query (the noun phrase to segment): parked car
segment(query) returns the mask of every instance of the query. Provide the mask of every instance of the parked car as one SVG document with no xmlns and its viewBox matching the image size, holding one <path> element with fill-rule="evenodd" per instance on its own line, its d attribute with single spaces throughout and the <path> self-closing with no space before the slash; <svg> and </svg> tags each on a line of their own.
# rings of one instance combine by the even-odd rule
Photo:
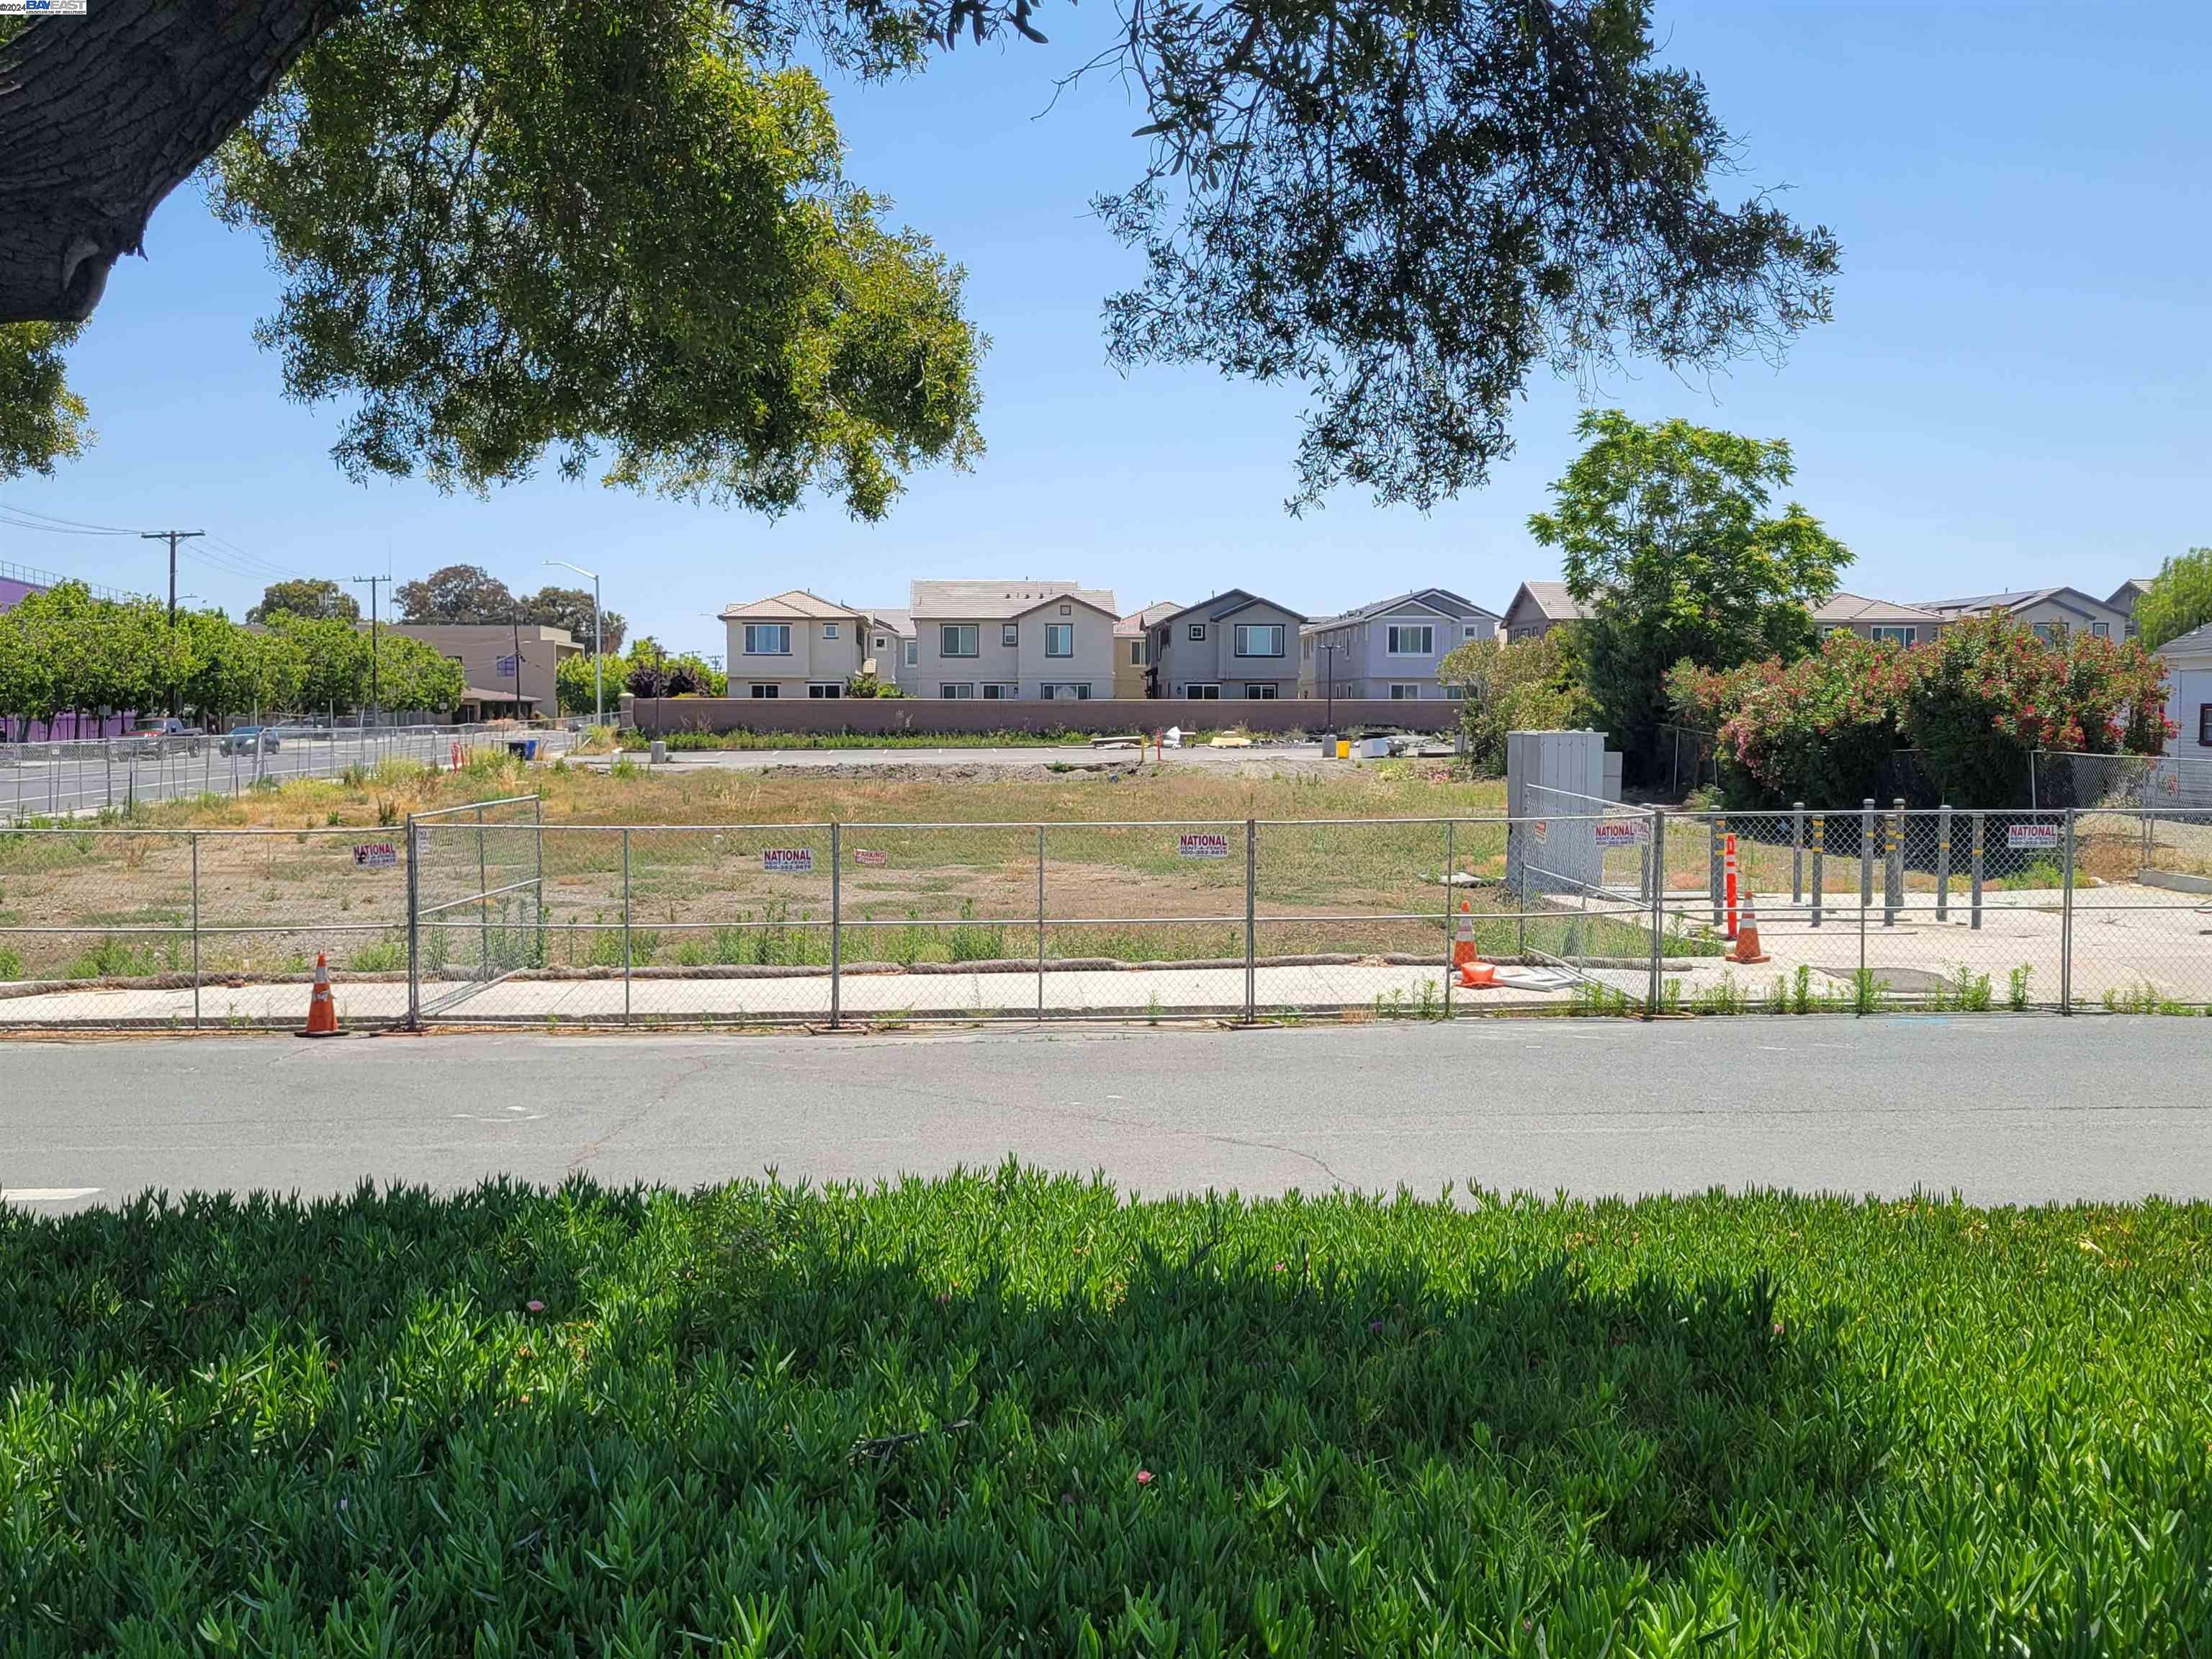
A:
<svg viewBox="0 0 2212 1659">
<path fill-rule="evenodd" d="M 144 722 L 133 728 L 122 740 L 123 752 L 130 757 L 158 756 L 179 750 L 196 755 L 199 752 L 204 734 L 199 729 L 174 716 Z"/>
<path fill-rule="evenodd" d="M 218 740 L 218 753 L 224 756 L 274 752 L 281 747 L 279 733 L 276 728 L 257 726 L 246 726 L 234 728 Z"/>
</svg>

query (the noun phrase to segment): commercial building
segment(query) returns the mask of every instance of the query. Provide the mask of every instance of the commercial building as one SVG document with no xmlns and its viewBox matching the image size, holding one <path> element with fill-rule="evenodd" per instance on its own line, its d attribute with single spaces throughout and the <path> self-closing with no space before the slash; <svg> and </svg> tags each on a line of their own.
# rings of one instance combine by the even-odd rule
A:
<svg viewBox="0 0 2212 1659">
<path fill-rule="evenodd" d="M 465 722 L 499 719 L 551 717 L 557 713 L 556 670 L 560 661 L 583 651 L 566 629 L 529 624 L 424 624 L 401 623 L 382 624 L 385 631 L 416 640 L 461 665 L 465 686 L 456 717 Z"/>
<path fill-rule="evenodd" d="M 1398 701 L 1455 700 L 1459 688 L 1441 684 L 1437 667 L 1445 657 L 1468 641 L 1496 637 L 1501 619 L 1497 614 L 1448 590 L 1431 588 L 1408 592 L 1308 624 L 1301 631 L 1297 695 L 1307 698 L 1331 696 Z"/>
</svg>

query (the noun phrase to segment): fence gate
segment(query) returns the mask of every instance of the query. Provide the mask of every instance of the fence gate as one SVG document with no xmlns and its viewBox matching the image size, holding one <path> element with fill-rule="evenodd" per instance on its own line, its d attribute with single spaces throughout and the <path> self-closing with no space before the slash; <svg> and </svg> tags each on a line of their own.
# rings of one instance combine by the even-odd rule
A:
<svg viewBox="0 0 2212 1659">
<path fill-rule="evenodd" d="M 409 1025 L 412 1030 L 526 970 L 544 968 L 546 958 L 542 801 L 533 793 L 410 816 L 409 821 Z"/>
</svg>

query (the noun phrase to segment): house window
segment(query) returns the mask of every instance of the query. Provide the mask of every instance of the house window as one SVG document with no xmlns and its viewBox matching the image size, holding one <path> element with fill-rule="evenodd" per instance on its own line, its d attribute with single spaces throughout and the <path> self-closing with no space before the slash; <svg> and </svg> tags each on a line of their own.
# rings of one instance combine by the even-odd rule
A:
<svg viewBox="0 0 2212 1659">
<path fill-rule="evenodd" d="M 2110 628 L 2108 623 L 2100 621 L 2091 623 L 2091 630 L 2094 637 L 2108 639 L 2110 635 Z"/>
<path fill-rule="evenodd" d="M 1206 637 L 1206 624 L 1203 623 L 1194 623 L 1188 625 L 1187 638 L 1191 642 L 1203 642 Z"/>
<path fill-rule="evenodd" d="M 811 683 L 808 687 L 808 696 L 810 699 L 819 700 L 841 698 L 844 689 L 842 683 L 831 682 L 828 683 Z"/>
<path fill-rule="evenodd" d="M 1238 624 L 1234 627 L 1232 639 L 1234 654 L 1239 657 L 1281 657 L 1284 653 L 1284 627 L 1279 624 Z"/>
<path fill-rule="evenodd" d="M 1272 683 L 1255 683 L 1247 684 L 1244 690 L 1244 699 L 1249 701 L 1267 701 L 1277 700 L 1279 696 L 1279 688 Z"/>
<path fill-rule="evenodd" d="M 824 641 L 836 641 L 839 637 L 839 624 L 833 622 L 827 622 L 823 624 L 822 637 Z"/>
<path fill-rule="evenodd" d="M 1130 665 L 1135 666 L 1145 666 L 1145 642 L 1141 640 L 1135 640 L 1131 641 L 1129 648 L 1129 658 Z"/>
<path fill-rule="evenodd" d="M 1389 654 L 1402 656 L 1414 655 L 1424 656 L 1434 654 L 1434 630 L 1432 625 L 1393 625 L 1387 629 L 1387 648 Z"/>
<path fill-rule="evenodd" d="M 1058 614 L 1062 617 L 1067 617 L 1072 615 L 1072 606 L 1063 603 L 1059 608 Z"/>
<path fill-rule="evenodd" d="M 1910 647 L 1917 642 L 1917 628 L 1909 626 L 1883 626 L 1876 625 L 1870 628 L 1871 640 L 1876 643 L 1892 643 Z"/>
<path fill-rule="evenodd" d="M 1194 684 L 1185 685 L 1182 690 L 1182 694 L 1186 699 L 1200 701 L 1219 701 L 1220 691 L 1219 685 L 1213 684 Z"/>
<path fill-rule="evenodd" d="M 2200 705 L 2199 716 L 2198 744 L 2203 747 L 2212 747 L 2212 703 Z"/>
<path fill-rule="evenodd" d="M 1419 701 L 1420 694 L 1420 685 L 1417 683 L 1392 683 L 1389 686 L 1389 701 Z"/>
<path fill-rule="evenodd" d="M 1004 647 L 1013 647 L 1018 646 L 1018 623 L 1009 622 L 1002 624 L 1001 642 Z"/>
<path fill-rule="evenodd" d="M 979 653 L 979 630 L 975 624 L 946 624 L 940 627 L 940 656 L 945 658 L 975 658 Z"/>
<path fill-rule="evenodd" d="M 757 700 L 776 700 L 780 695 L 780 686 L 775 684 L 753 683 L 750 687 L 750 696 Z"/>
<path fill-rule="evenodd" d="M 2046 622 L 2032 623 L 2033 632 L 2037 638 L 2046 642 L 2052 642 L 2062 625 Z"/>
<path fill-rule="evenodd" d="M 910 668 L 916 666 L 918 659 L 918 639 L 907 639 L 902 641 L 904 665 Z"/>
<path fill-rule="evenodd" d="M 1476 625 L 1469 624 L 1463 629 L 1463 638 L 1470 640 L 1480 637 L 1480 630 Z"/>
<path fill-rule="evenodd" d="M 787 655 L 791 653 L 791 630 L 788 624 L 747 623 L 744 629 L 744 653 L 749 655 Z"/>
<path fill-rule="evenodd" d="M 1467 695 L 1467 688 L 1463 684 L 1454 684 L 1444 686 L 1444 696 L 1447 701 L 1458 702 L 1465 701 Z"/>
<path fill-rule="evenodd" d="M 1018 699 L 1018 687 L 1016 684 L 1000 683 L 984 684 L 981 688 L 982 700 L 1011 701 Z"/>
<path fill-rule="evenodd" d="M 1091 694 L 1091 688 L 1088 683 L 1044 683 L 1040 689 L 1043 700 L 1088 700 Z"/>
<path fill-rule="evenodd" d="M 873 640 L 873 647 L 879 652 L 887 648 L 888 641 L 886 636 L 877 635 Z"/>
<path fill-rule="evenodd" d="M 939 696 L 945 699 L 972 699 L 976 696 L 974 683 L 946 683 L 940 685 Z"/>
<path fill-rule="evenodd" d="M 1045 655 L 1048 658 L 1071 658 L 1073 654 L 1073 630 L 1072 623 L 1053 623 L 1047 626 L 1045 632 Z"/>
</svg>

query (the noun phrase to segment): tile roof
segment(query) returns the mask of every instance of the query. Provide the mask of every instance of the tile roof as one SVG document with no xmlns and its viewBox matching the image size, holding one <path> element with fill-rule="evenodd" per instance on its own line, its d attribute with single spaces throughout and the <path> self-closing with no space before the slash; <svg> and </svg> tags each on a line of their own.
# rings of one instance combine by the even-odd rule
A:
<svg viewBox="0 0 2212 1659">
<path fill-rule="evenodd" d="M 1811 612 L 1817 625 L 1839 626 L 1854 623 L 1889 624 L 1893 623 L 1940 623 L 1945 619 L 1933 611 L 1899 602 L 1875 599 L 1849 592 L 1838 592 Z"/>
<path fill-rule="evenodd" d="M 1502 620 L 1494 612 L 1450 591 L 1435 586 L 1408 592 L 1382 601 L 1354 608 L 1335 616 L 1323 618 L 1309 624 L 1309 630 L 1334 627 L 1379 616 L 1416 602 L 1462 619 L 1471 617 L 1485 617 L 1495 621 Z"/>
<path fill-rule="evenodd" d="M 1155 603 L 1119 619 L 1115 630 L 1115 636 L 1133 637 L 1142 635 L 1149 628 L 1169 617 L 1178 613 L 1182 607 L 1176 602 L 1155 602 Z"/>
<path fill-rule="evenodd" d="M 891 630 L 902 635 L 914 635 L 915 629 L 910 612 L 903 609 L 871 607 L 863 613 L 875 621 L 888 625 Z"/>
<path fill-rule="evenodd" d="M 1209 621 L 1217 620 L 1255 605 L 1266 605 L 1282 611 L 1286 616 L 1302 623 L 1306 620 L 1303 614 L 1243 588 L 1232 588 L 1215 594 L 1206 599 L 1171 613 L 1174 617 L 1203 611 Z"/>
<path fill-rule="evenodd" d="M 914 617 L 994 620 L 1012 619 L 1054 599 L 1070 599 L 1117 617 L 1115 597 L 1110 590 L 1086 590 L 1070 581 L 998 580 L 916 580 L 910 583 L 909 611 Z"/>
<path fill-rule="evenodd" d="M 1516 597 L 1516 604 L 1521 592 L 1526 592 L 1543 617 L 1553 621 L 1582 620 L 1587 613 L 1576 603 L 1564 581 L 1524 581 Z"/>
<path fill-rule="evenodd" d="M 733 603 L 720 613 L 722 618 L 790 617 L 840 620 L 861 614 L 852 608 L 830 602 L 804 589 L 790 591 L 750 603 Z"/>
<path fill-rule="evenodd" d="M 2212 623 L 2207 623 L 2168 642 L 2159 649 L 2158 655 L 2184 655 L 2212 654 Z"/>
</svg>

